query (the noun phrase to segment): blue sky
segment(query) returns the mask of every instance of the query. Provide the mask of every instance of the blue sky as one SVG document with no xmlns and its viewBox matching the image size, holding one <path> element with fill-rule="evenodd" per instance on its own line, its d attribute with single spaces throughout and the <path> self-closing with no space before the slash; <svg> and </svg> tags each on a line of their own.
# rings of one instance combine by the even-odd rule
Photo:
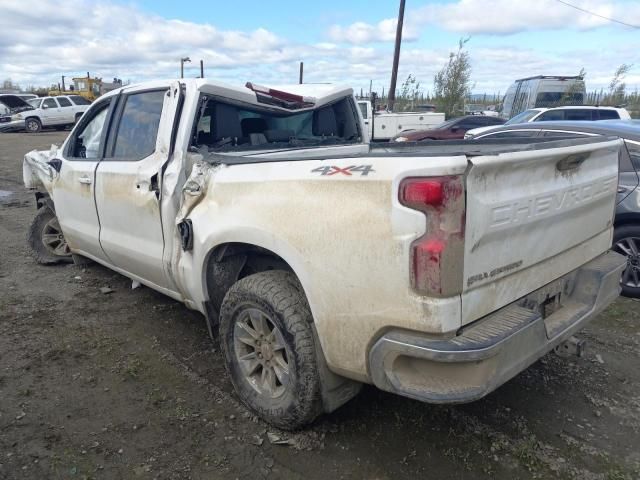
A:
<svg viewBox="0 0 640 480">
<path fill-rule="evenodd" d="M 179 57 L 189 55 L 195 63 L 186 66 L 189 77 L 198 75 L 197 60 L 204 59 L 207 76 L 238 84 L 250 80 L 263 83 L 289 83 L 297 81 L 298 62 L 304 60 L 306 81 L 343 83 L 366 90 L 372 79 L 375 91 L 388 86 L 398 1 L 328 1 L 318 2 L 245 0 L 241 2 L 202 1 L 178 2 L 142 0 L 93 2 L 88 0 L 39 1 L 27 8 L 22 0 L 0 1 L 0 75 L 25 84 L 46 85 L 56 82 L 60 74 L 75 75 L 88 71 L 107 78 L 115 76 L 132 81 L 178 76 Z M 576 74 L 583 66 L 587 72 L 587 89 L 604 87 L 620 63 L 635 64 L 626 78 L 629 90 L 640 86 L 640 55 L 636 46 L 640 30 L 625 27 L 576 11 L 554 0 L 407 0 L 403 46 L 400 64 L 400 79 L 413 72 L 426 91 L 431 90 L 433 77 L 461 37 L 471 36 L 467 48 L 472 58 L 474 93 L 502 93 L 515 78 L 539 74 Z M 640 25 L 640 0 L 571 0 L 580 7 Z"/>
</svg>

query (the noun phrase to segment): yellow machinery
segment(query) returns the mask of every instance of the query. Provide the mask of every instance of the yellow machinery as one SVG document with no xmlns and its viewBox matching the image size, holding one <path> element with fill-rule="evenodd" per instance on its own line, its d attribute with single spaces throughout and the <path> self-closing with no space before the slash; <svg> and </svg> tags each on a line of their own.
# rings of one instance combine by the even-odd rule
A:
<svg viewBox="0 0 640 480">
<path fill-rule="evenodd" d="M 73 84 L 68 91 L 65 87 L 64 76 L 62 76 L 62 83 L 52 87 L 52 89 L 48 92 L 49 96 L 66 95 L 79 95 L 90 101 L 92 101 L 99 97 L 101 93 L 102 79 L 97 77 L 91 78 L 88 71 L 86 77 L 73 77 Z"/>
</svg>

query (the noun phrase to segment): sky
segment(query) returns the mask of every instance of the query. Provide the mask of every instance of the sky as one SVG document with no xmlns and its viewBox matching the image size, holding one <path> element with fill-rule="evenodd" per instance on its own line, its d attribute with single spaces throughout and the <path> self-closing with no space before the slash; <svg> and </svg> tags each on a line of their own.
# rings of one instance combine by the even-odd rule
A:
<svg viewBox="0 0 640 480">
<path fill-rule="evenodd" d="M 374 91 L 388 90 L 392 62 L 398 4 L 398 0 L 324 0 L 320 1 L 266 0 L 221 1 L 83 0 L 48 1 L 0 0 L 0 80 L 9 79 L 23 86 L 48 86 L 60 81 L 60 76 L 96 75 L 107 80 L 116 77 L 132 82 L 179 77 L 180 57 L 190 57 L 192 62 L 185 65 L 185 77 L 199 76 L 199 59 L 204 61 L 206 77 L 236 84 L 249 81 L 270 86 L 298 82 L 299 61 L 304 61 L 304 82 L 339 83 L 367 92 L 372 81 Z M 606 87 L 618 65 L 624 63 L 633 65 L 626 78 L 629 91 L 640 87 L 640 0 L 565 0 L 577 6 L 639 27 L 623 26 L 571 8 L 555 0 L 406 0 L 406 7 L 398 84 L 413 73 L 425 94 L 433 89 L 433 75 L 444 65 L 461 38 L 469 38 L 466 47 L 471 57 L 473 93 L 503 94 L 514 79 L 535 75 L 575 75 L 584 67 L 588 91 Z"/>
</svg>

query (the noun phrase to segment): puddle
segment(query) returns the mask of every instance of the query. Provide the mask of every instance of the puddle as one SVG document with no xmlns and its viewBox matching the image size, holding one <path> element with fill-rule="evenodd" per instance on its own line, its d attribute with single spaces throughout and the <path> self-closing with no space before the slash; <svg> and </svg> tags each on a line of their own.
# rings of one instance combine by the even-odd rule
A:
<svg viewBox="0 0 640 480">
<path fill-rule="evenodd" d="M 0 199 L 5 198 L 10 196 L 15 192 L 4 190 L 0 190 Z"/>
</svg>

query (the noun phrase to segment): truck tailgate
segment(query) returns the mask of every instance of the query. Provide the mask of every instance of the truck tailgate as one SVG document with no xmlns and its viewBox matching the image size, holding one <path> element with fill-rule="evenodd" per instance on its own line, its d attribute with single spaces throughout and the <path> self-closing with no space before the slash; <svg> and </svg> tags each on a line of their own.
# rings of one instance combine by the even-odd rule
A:
<svg viewBox="0 0 640 480">
<path fill-rule="evenodd" d="M 462 324 L 467 324 L 513 301 L 575 269 L 609 249 L 611 245 L 618 173 L 618 152 L 621 140 L 601 139 L 552 142 L 539 149 L 483 156 L 469 157 L 470 166 L 466 179 L 466 208 L 462 310 Z"/>
</svg>

